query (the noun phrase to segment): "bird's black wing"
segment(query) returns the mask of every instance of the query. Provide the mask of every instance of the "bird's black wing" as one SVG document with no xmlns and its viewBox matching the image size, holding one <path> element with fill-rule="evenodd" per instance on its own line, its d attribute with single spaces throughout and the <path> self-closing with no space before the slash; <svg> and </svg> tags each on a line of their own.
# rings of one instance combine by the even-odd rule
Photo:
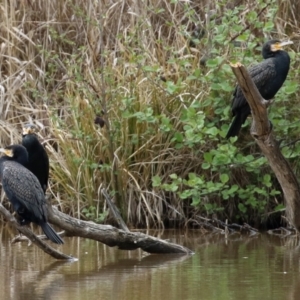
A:
<svg viewBox="0 0 300 300">
<path fill-rule="evenodd" d="M 250 68 L 249 69 L 249 73 L 251 77 L 256 85 L 259 91 L 264 87 L 268 85 L 269 81 L 276 77 L 276 70 L 274 62 L 271 59 L 267 59 L 262 62 Z"/>
<path fill-rule="evenodd" d="M 44 221 L 47 215 L 46 210 L 46 205 L 43 191 L 37 178 L 31 172 L 21 165 L 15 162 L 7 161 L 4 165 L 2 177 L 2 185 L 9 199 L 12 203 L 14 207 L 19 206 L 20 208 L 24 208 L 37 219 Z"/>
<path fill-rule="evenodd" d="M 256 85 L 262 97 L 266 97 L 264 96 L 269 93 L 269 89 L 268 91 L 270 85 L 268 84 L 270 80 L 275 77 L 276 73 L 276 70 L 274 64 L 272 60 L 266 59 L 260 63 L 249 68 L 248 71 L 253 81 Z M 232 104 L 232 110 L 235 115 L 236 110 L 248 104 L 242 92 L 241 87 L 237 86 L 234 92 L 234 96 Z M 265 99 L 268 100 L 270 99 Z"/>
</svg>

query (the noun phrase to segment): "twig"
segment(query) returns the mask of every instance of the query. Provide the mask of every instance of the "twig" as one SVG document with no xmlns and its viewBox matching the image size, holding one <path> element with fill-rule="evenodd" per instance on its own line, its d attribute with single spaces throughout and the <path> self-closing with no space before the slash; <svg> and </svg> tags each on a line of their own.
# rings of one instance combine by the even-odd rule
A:
<svg viewBox="0 0 300 300">
<path fill-rule="evenodd" d="M 241 35 L 252 26 L 251 22 L 250 25 L 248 22 L 248 25 L 244 27 L 241 31 L 234 35 L 230 40 L 230 42 L 234 41 L 237 37 Z M 257 18 L 263 13 L 270 4 L 269 2 L 265 7 L 261 9 L 259 13 L 257 14 Z"/>
<path fill-rule="evenodd" d="M 108 205 L 114 217 L 121 229 L 122 229 L 125 231 L 130 232 L 130 231 L 122 218 L 117 207 L 116 206 L 110 198 L 110 197 L 106 191 L 105 189 L 100 190 L 106 199 Z"/>
</svg>

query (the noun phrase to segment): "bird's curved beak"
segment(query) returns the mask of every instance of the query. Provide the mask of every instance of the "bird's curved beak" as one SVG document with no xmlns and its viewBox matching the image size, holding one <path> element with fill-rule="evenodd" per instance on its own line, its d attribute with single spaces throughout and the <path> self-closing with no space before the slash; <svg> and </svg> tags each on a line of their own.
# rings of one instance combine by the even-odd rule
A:
<svg viewBox="0 0 300 300">
<path fill-rule="evenodd" d="M 13 157 L 13 151 L 5 148 L 0 148 L 0 153 L 2 153 L 7 156 L 9 157 Z"/>
<path fill-rule="evenodd" d="M 278 51 L 284 49 L 282 48 L 288 45 L 293 44 L 293 42 L 291 41 L 282 41 L 284 42 L 279 42 L 271 46 L 273 46 L 273 51 Z"/>
<path fill-rule="evenodd" d="M 293 44 L 293 41 L 289 41 L 291 40 L 282 42 L 279 43 L 280 47 L 283 47 L 287 45 Z"/>
</svg>

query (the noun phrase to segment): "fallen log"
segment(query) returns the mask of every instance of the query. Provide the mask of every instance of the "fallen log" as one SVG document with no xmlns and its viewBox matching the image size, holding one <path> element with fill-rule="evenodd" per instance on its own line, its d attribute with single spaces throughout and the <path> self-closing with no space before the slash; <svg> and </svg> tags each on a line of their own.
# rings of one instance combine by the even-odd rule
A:
<svg viewBox="0 0 300 300">
<path fill-rule="evenodd" d="M 130 232 L 116 228 L 110 225 L 103 225 L 92 222 L 79 220 L 59 211 L 57 208 L 48 205 L 48 219 L 50 223 L 66 231 L 66 234 L 72 236 L 77 236 L 92 239 L 100 242 L 112 247 L 116 246 L 120 249 L 125 250 L 134 250 L 140 248 L 146 252 L 150 253 L 179 254 L 192 254 L 193 251 L 183 246 L 168 242 L 168 241 L 156 238 L 140 232 Z"/>
</svg>

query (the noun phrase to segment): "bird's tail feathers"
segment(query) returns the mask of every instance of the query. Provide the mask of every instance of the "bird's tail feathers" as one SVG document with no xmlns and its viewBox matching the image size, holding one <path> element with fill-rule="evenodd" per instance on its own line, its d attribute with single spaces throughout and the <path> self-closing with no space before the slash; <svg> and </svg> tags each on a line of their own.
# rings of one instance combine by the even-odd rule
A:
<svg viewBox="0 0 300 300">
<path fill-rule="evenodd" d="M 228 140 L 231 136 L 232 137 L 238 136 L 240 130 L 247 117 L 247 115 L 245 116 L 242 114 L 236 114 L 233 120 L 227 133 L 226 137 Z"/>
<path fill-rule="evenodd" d="M 48 238 L 53 242 L 57 244 L 64 244 L 64 242 L 54 230 L 48 223 L 45 223 L 41 225 L 43 231 Z"/>
</svg>

